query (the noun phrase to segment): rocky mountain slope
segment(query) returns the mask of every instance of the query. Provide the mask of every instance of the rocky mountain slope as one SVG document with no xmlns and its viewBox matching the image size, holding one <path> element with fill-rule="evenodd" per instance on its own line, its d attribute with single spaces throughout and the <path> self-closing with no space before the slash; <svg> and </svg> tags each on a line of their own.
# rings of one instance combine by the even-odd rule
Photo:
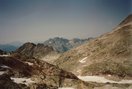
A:
<svg viewBox="0 0 132 89">
<path fill-rule="evenodd" d="M 79 79 L 73 74 L 69 72 L 63 71 L 65 70 L 60 69 L 57 67 L 46 62 L 39 60 L 32 59 L 32 60 L 25 61 L 22 59 L 16 59 L 18 58 L 14 56 L 11 56 L 7 57 L 0 57 L 0 66 L 1 64 L 0 68 L 1 70 L 0 72 L 2 72 L 2 70 L 7 74 L 6 78 L 8 78 L 8 76 L 10 76 L 12 80 L 16 79 L 16 83 L 20 82 L 19 78 L 24 79 L 25 78 L 25 83 L 23 79 L 23 81 L 21 84 L 23 84 L 27 85 L 28 81 L 26 81 L 27 78 L 29 80 L 32 81 L 33 85 L 38 84 L 46 85 L 45 84 L 48 86 L 52 86 L 51 85 L 55 87 L 63 86 L 67 85 L 68 86 L 68 80 L 69 82 L 71 81 L 71 83 L 69 85 L 70 87 L 72 84 L 72 83 L 75 84 L 79 82 Z M 52 89 L 56 89 L 58 88 L 54 88 Z M 39 89 L 41 89 L 40 87 Z M 48 89 L 47 87 L 46 89 Z"/>
<path fill-rule="evenodd" d="M 45 45 L 47 45 L 53 47 L 55 51 L 60 52 L 65 52 L 71 49 L 72 48 L 76 47 L 90 40 L 91 39 L 93 38 L 85 39 L 79 39 L 77 38 L 69 40 L 64 38 L 54 37 L 56 38 L 50 39 L 48 40 L 43 43 Z"/>
<path fill-rule="evenodd" d="M 36 58 L 40 59 L 47 55 L 51 53 L 55 53 L 55 52 L 52 47 L 46 46 L 42 44 L 37 44 L 37 45 L 33 43 L 31 43 L 29 42 L 24 44 L 16 50 L 15 53 L 19 53 L 22 57 L 22 55 L 27 57 L 28 58 Z"/>
<path fill-rule="evenodd" d="M 70 89 L 124 89 L 130 89 L 132 88 L 132 84 L 130 83 L 126 83 L 120 84 L 117 82 L 113 83 L 109 82 L 102 83 L 98 82 L 90 82 L 79 80 L 84 77 L 82 76 L 78 77 L 75 75 L 116 75 L 116 76 L 132 78 L 132 45 L 132 20 L 131 22 L 132 15 L 130 15 L 116 28 L 111 32 L 103 35 L 95 39 L 89 41 L 80 46 L 74 48 L 62 54 L 56 62 L 57 66 L 48 63 L 44 61 L 36 59 L 43 56 L 47 56 L 47 60 L 52 53 L 56 53 L 52 47 L 46 46 L 44 44 L 40 44 L 26 43 L 18 49 L 17 48 L 16 52 L 8 56 L 0 56 L 0 89 L 66 89 L 66 87 L 70 87 Z M 88 76 L 85 77 L 85 81 L 88 77 Z"/>
<path fill-rule="evenodd" d="M 34 59 L 30 60 L 32 59 L 27 60 L 23 59 L 19 59 L 15 56 L 11 56 L 3 57 L 1 55 L 0 60 L 0 89 L 64 89 L 62 88 L 66 89 L 68 88 L 65 87 L 71 87 L 69 89 L 100 89 L 104 88 L 107 89 L 111 88 L 124 89 L 131 89 L 132 86 L 129 84 L 109 84 L 111 83 L 106 84 L 89 82 L 85 82 L 79 79 L 73 74 L 69 72 L 67 72 L 55 66 L 43 61 Z"/>
<path fill-rule="evenodd" d="M 107 33 L 80 46 L 69 51 L 68 51 L 60 56 L 56 63 L 59 67 L 71 72 L 77 75 L 108 75 L 108 74 L 112 75 L 116 75 L 122 77 L 128 76 L 132 77 L 132 38 L 132 15 L 129 15 L 126 19 L 121 22 L 112 32 Z"/>
<path fill-rule="evenodd" d="M 56 60 L 61 54 L 61 53 L 71 49 L 71 48 L 76 47 L 79 45 L 80 45 L 91 39 L 92 39 L 92 38 L 81 40 L 83 39 L 75 39 L 69 40 L 62 38 L 57 37 L 53 39 L 50 39 L 44 42 L 45 43 L 40 43 L 36 44 L 32 43 L 29 42 L 24 44 L 15 51 L 14 53 L 17 53 L 22 56 L 23 54 L 23 58 L 25 56 L 27 58 L 35 58 L 40 59 L 46 61 L 50 63 L 53 63 L 55 59 Z"/>
</svg>

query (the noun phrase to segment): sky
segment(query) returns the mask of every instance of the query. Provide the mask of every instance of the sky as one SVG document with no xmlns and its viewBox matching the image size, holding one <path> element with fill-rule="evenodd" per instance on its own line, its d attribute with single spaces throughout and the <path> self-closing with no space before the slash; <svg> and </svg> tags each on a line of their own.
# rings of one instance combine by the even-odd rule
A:
<svg viewBox="0 0 132 89">
<path fill-rule="evenodd" d="M 131 14 L 132 12 L 132 0 L 130 0 L 131 5 L 130 3 L 131 10 Z"/>
<path fill-rule="evenodd" d="M 0 0 L 0 44 L 3 44 L 12 42 L 16 41 L 25 42 L 39 42 L 39 41 L 43 42 L 48 39 L 50 38 L 59 37 L 63 37 L 68 39 L 77 38 L 81 38 L 96 37 L 107 32 L 109 32 L 114 28 L 126 17 L 132 12 L 131 6 L 132 2 L 131 0 Z"/>
</svg>

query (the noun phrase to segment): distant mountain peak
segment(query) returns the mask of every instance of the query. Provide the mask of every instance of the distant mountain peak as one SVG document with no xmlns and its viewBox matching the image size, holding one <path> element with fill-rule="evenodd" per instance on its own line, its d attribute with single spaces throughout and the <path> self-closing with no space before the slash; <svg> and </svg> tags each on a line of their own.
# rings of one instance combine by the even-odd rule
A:
<svg viewBox="0 0 132 89">
<path fill-rule="evenodd" d="M 53 47 L 55 51 L 59 52 L 63 52 L 61 53 L 65 52 L 74 47 L 76 47 L 88 41 L 89 40 L 91 39 L 83 39 L 75 38 L 70 40 L 65 38 L 59 37 L 54 37 L 56 38 L 51 38 L 43 43 L 45 45 L 47 45 Z"/>
<path fill-rule="evenodd" d="M 35 44 L 30 42 L 28 42 L 22 45 L 29 46 L 27 45 L 32 46 L 30 45 L 35 46 Z"/>
<path fill-rule="evenodd" d="M 38 43 L 40 44 L 36 44 L 28 42 L 24 44 L 15 51 L 16 53 L 20 53 L 20 54 L 25 56 L 29 58 L 40 58 L 44 56 L 49 54 L 49 53 L 54 51 L 52 47 L 46 46 L 43 44 Z"/>
</svg>

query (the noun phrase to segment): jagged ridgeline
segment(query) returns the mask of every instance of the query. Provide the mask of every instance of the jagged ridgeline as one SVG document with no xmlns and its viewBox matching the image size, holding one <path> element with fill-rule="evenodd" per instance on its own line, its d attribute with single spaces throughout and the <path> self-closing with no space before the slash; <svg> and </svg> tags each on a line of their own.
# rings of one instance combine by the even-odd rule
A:
<svg viewBox="0 0 132 89">
<path fill-rule="evenodd" d="M 50 39 L 44 42 L 43 44 L 46 45 L 53 47 L 54 50 L 61 53 L 65 52 L 69 50 L 82 44 L 94 38 L 82 39 L 75 38 L 70 40 L 64 38 L 56 37 L 51 39 Z"/>
<path fill-rule="evenodd" d="M 16 50 L 13 54 L 17 55 L 15 54 L 17 54 L 27 58 L 32 58 L 41 59 L 50 63 L 54 63 L 52 62 L 57 59 L 61 54 L 62 53 L 67 51 L 71 49 L 87 42 L 93 38 L 83 39 L 76 39 L 78 38 L 70 40 L 62 38 L 56 37 L 52 39 L 50 39 L 48 40 L 43 43 L 40 43 L 36 44 L 28 42 L 24 44 Z"/>
</svg>

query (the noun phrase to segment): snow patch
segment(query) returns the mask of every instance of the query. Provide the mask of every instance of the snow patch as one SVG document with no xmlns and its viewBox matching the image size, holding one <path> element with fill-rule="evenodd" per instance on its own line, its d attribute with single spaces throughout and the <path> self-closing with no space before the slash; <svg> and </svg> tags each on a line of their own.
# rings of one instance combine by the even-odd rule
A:
<svg viewBox="0 0 132 89">
<path fill-rule="evenodd" d="M 34 64 L 30 62 L 24 62 L 31 66 L 32 65 Z"/>
<path fill-rule="evenodd" d="M 78 76 L 78 78 L 84 81 L 88 81 L 86 82 L 90 81 L 91 82 L 104 83 L 109 83 L 107 82 L 112 83 L 125 84 L 132 84 L 132 80 L 127 80 L 115 81 L 109 80 L 103 77 L 97 76 Z"/>
<path fill-rule="evenodd" d="M 51 42 L 53 41 L 49 41 L 49 44 L 53 43 Z"/>
<path fill-rule="evenodd" d="M 85 63 L 87 58 L 88 57 L 85 57 L 78 62 L 82 63 Z"/>
<path fill-rule="evenodd" d="M 32 83 L 33 83 L 35 82 L 30 79 L 32 78 L 10 78 L 16 83 L 20 83 L 28 85 Z"/>
<path fill-rule="evenodd" d="M 0 55 L 0 57 L 6 57 L 11 55 Z"/>
<path fill-rule="evenodd" d="M 1 65 L 0 67 L 8 69 L 12 69 L 10 67 L 5 65 Z"/>
<path fill-rule="evenodd" d="M 3 75 L 5 72 L 6 71 L 0 71 L 0 75 Z"/>
</svg>

